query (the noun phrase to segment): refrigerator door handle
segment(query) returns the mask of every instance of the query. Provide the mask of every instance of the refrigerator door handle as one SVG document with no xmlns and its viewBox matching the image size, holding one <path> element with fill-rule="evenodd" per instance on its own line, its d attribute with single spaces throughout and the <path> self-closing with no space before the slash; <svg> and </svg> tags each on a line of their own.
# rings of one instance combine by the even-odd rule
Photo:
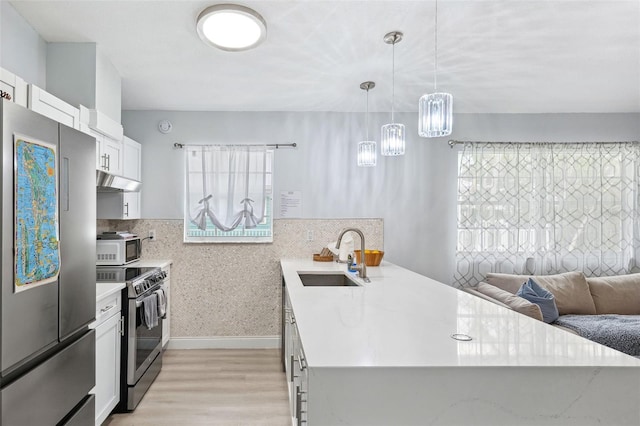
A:
<svg viewBox="0 0 640 426">
<path fill-rule="evenodd" d="M 60 181 L 61 183 L 60 193 L 61 199 L 61 207 L 63 211 L 69 211 L 69 158 L 63 156 L 62 160 Z"/>
</svg>

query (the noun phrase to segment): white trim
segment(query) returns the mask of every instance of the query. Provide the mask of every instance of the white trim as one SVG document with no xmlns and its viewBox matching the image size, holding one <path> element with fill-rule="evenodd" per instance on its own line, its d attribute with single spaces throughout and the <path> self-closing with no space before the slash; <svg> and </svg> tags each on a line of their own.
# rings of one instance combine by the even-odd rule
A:
<svg viewBox="0 0 640 426">
<path fill-rule="evenodd" d="M 171 337 L 166 349 L 272 349 L 280 347 L 280 336 L 215 336 L 213 337 Z"/>
</svg>

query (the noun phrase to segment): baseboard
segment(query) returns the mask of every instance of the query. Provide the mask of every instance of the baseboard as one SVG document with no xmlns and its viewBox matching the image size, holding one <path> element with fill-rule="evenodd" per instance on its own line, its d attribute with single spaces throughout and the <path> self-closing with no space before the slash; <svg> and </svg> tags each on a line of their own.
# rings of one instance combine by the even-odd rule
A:
<svg viewBox="0 0 640 426">
<path fill-rule="evenodd" d="M 269 349 L 280 348 L 280 336 L 222 336 L 220 337 L 171 337 L 166 349 Z"/>
</svg>

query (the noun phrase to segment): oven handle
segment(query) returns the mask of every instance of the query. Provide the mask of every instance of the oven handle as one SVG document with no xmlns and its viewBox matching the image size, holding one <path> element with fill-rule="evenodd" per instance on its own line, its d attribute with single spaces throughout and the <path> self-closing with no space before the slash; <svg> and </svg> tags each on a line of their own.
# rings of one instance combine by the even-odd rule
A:
<svg viewBox="0 0 640 426">
<path fill-rule="evenodd" d="M 152 291 L 149 291 L 144 297 L 140 296 L 139 295 L 140 299 L 136 299 L 135 305 L 137 309 L 138 308 L 141 307 L 143 303 L 142 299 L 155 291 L 159 289 L 164 289 L 164 285 L 162 284 L 160 285 Z"/>
</svg>

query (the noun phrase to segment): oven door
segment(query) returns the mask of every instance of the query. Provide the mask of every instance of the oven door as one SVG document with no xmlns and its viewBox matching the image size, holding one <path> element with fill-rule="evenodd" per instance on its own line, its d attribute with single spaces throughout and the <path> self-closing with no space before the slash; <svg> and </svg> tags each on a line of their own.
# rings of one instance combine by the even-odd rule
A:
<svg viewBox="0 0 640 426">
<path fill-rule="evenodd" d="M 140 378 L 146 371 L 149 366 L 161 352 L 162 344 L 162 319 L 159 318 L 157 326 L 149 330 L 144 321 L 144 305 L 142 300 L 161 286 L 152 289 L 135 299 L 129 299 L 128 321 L 127 330 L 128 342 L 127 365 L 127 381 L 129 385 L 135 385 Z"/>
</svg>

